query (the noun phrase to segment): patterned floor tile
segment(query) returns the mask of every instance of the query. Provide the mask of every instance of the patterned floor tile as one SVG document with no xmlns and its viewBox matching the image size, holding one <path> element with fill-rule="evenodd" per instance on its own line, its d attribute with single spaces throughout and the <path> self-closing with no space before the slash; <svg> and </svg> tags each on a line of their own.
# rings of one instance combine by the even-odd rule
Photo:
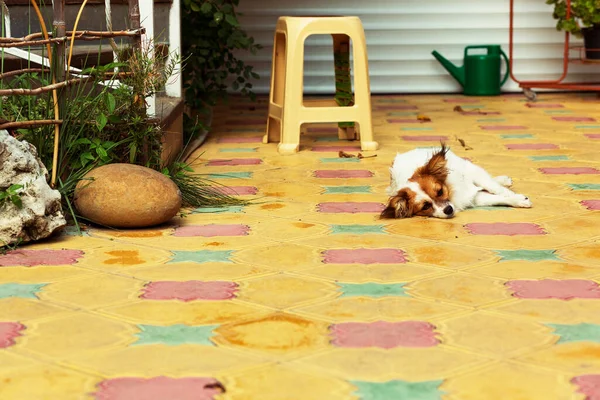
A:
<svg viewBox="0 0 600 400">
<path fill-rule="evenodd" d="M 137 398 L 273 399 L 450 400 L 477 399 L 579 399 L 599 397 L 600 361 L 600 158 L 598 98 L 581 94 L 543 93 L 532 103 L 519 94 L 477 98 L 454 95 L 373 96 L 373 126 L 380 150 L 361 153 L 372 158 L 339 158 L 340 150 L 357 156 L 360 143 L 338 140 L 336 124 L 311 125 L 301 137 L 300 152 L 284 158 L 276 152 L 276 143 L 262 144 L 268 104 L 262 96 L 254 102 L 238 99 L 215 108 L 213 129 L 205 144 L 192 155 L 194 170 L 228 187 L 224 190 L 250 200 L 250 205 L 218 208 L 197 208 L 161 227 L 135 230 L 110 230 L 92 227 L 79 236 L 72 228 L 51 239 L 0 255 L 0 399 L 96 399 Z M 472 160 L 493 175 L 511 175 L 514 191 L 530 196 L 534 208 L 485 207 L 466 210 L 449 220 L 417 217 L 403 220 L 383 220 L 378 216 L 386 200 L 390 163 L 397 152 L 436 145 L 443 137 L 457 155 Z M 416 119 L 419 113 L 431 119 L 425 123 Z"/>
</svg>

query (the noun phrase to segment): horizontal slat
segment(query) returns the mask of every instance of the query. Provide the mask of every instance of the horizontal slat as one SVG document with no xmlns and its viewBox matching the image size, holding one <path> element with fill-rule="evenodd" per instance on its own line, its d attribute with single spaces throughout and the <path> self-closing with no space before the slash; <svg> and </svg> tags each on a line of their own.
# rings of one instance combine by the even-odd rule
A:
<svg viewBox="0 0 600 400">
<path fill-rule="evenodd" d="M 373 0 L 369 2 L 362 0 L 333 0 L 327 3 L 325 12 L 322 0 L 254 0 L 240 2 L 241 24 L 264 48 L 255 55 L 243 54 L 242 58 L 253 65 L 262 78 L 254 84 L 257 92 L 266 93 L 269 89 L 273 34 L 277 18 L 282 15 L 296 16 L 305 15 L 355 15 L 360 17 L 364 27 L 368 50 L 372 93 L 441 92 L 460 91 L 460 87 L 445 69 L 431 55 L 432 50 L 437 50 L 456 65 L 462 65 L 464 47 L 473 44 L 499 44 L 508 54 L 509 0 L 465 0 L 458 3 L 445 0 Z M 556 22 L 552 17 L 552 7 L 539 0 L 515 0 L 515 47 L 514 58 L 515 74 L 519 80 L 549 80 L 558 78 L 562 73 L 562 62 L 564 34 L 555 29 Z M 310 93 L 330 93 L 334 91 L 331 36 L 310 36 L 305 43 L 305 92 Z M 580 81 L 588 79 L 597 80 L 598 66 L 569 65 L 569 79 Z M 504 90 L 519 90 L 516 83 L 508 81 Z M 576 39 L 572 43 L 581 43 Z"/>
</svg>

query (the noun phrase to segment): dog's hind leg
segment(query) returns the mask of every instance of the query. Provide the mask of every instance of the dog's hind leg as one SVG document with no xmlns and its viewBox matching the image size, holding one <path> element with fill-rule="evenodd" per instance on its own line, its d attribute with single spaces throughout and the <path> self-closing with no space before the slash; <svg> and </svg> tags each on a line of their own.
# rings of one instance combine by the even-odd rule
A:
<svg viewBox="0 0 600 400">
<path fill-rule="evenodd" d="M 493 178 L 493 179 L 501 185 L 505 187 L 510 187 L 513 185 L 513 181 L 512 180 L 509 176 L 501 175 L 502 176 L 497 176 Z"/>
<path fill-rule="evenodd" d="M 519 208 L 531 208 L 532 204 L 530 200 L 526 197 L 524 195 L 512 193 L 512 195 L 507 195 L 509 196 L 493 194 L 486 192 L 479 192 L 475 197 L 473 202 L 473 206 L 477 207 L 494 206 L 507 206 Z"/>
</svg>

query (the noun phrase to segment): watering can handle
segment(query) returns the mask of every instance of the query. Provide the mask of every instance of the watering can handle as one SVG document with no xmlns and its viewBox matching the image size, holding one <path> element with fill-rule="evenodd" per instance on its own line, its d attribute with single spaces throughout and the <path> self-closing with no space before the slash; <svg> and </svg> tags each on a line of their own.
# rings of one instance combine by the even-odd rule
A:
<svg viewBox="0 0 600 400">
<path fill-rule="evenodd" d="M 506 64 L 506 71 L 505 75 L 502 80 L 500 84 L 501 87 L 507 80 L 509 76 L 510 72 L 510 65 L 509 60 L 506 54 L 500 48 L 501 55 L 504 59 Z"/>
</svg>

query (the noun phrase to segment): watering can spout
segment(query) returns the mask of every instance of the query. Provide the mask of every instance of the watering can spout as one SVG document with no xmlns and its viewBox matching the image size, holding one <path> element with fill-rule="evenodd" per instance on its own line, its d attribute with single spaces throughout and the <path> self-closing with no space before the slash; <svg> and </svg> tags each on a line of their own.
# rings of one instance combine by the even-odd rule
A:
<svg viewBox="0 0 600 400">
<path fill-rule="evenodd" d="M 464 66 L 462 67 L 458 67 L 444 57 L 436 51 L 433 51 L 432 54 L 441 64 L 460 84 L 460 85 L 464 87 L 466 82 L 465 75 L 465 70 Z"/>
</svg>

